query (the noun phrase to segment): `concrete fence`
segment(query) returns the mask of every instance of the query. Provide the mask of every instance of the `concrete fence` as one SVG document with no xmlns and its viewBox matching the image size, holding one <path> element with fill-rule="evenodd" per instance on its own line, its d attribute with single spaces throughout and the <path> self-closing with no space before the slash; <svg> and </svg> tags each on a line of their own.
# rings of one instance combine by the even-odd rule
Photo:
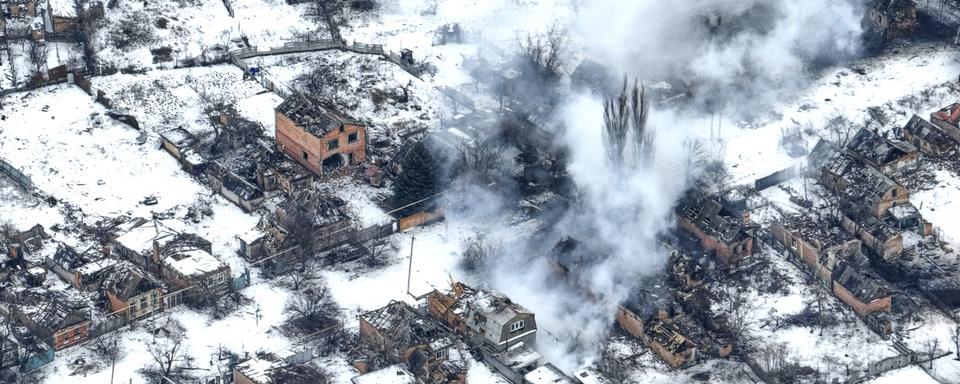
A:
<svg viewBox="0 0 960 384">
<path fill-rule="evenodd" d="M 0 171 L 6 175 L 10 178 L 16 183 L 24 189 L 29 190 L 34 190 L 34 185 L 31 178 L 27 175 L 15 167 L 4 160 L 0 158 Z"/>
</svg>

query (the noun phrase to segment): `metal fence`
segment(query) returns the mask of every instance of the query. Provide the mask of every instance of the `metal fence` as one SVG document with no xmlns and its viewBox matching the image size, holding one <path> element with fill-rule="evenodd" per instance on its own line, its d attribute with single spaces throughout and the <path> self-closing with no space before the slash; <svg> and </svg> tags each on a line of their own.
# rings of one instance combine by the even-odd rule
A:
<svg viewBox="0 0 960 384">
<path fill-rule="evenodd" d="M 0 158 L 0 172 L 2 172 L 23 188 L 27 190 L 34 190 L 34 185 L 31 178 L 4 160 Z"/>
</svg>

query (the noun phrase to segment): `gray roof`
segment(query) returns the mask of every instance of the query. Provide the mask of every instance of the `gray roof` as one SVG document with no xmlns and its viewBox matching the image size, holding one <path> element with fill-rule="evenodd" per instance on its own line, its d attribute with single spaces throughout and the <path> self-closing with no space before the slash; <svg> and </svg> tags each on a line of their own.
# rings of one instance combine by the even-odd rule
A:
<svg viewBox="0 0 960 384">
<path fill-rule="evenodd" d="M 510 323 L 520 315 L 532 315 L 532 313 L 518 304 L 514 303 L 508 298 L 501 293 L 490 290 L 479 290 L 474 297 L 468 299 L 467 304 L 467 314 L 465 324 L 472 329 L 478 329 L 484 326 L 486 338 L 499 342 L 502 341 L 501 331 L 505 325 Z M 474 313 L 482 315 L 484 321 L 480 322 L 480 318 L 473 315 Z"/>
</svg>

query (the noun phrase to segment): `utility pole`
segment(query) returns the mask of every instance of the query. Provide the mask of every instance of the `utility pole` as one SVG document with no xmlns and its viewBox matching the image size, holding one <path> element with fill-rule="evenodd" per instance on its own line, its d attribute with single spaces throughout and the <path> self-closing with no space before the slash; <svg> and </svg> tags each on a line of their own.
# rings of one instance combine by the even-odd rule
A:
<svg viewBox="0 0 960 384">
<path fill-rule="evenodd" d="M 409 260 L 408 265 L 408 272 L 407 289 L 407 293 L 412 296 L 410 289 L 410 284 L 412 272 L 413 249 L 414 245 L 415 237 L 411 237 L 411 244 Z"/>
</svg>

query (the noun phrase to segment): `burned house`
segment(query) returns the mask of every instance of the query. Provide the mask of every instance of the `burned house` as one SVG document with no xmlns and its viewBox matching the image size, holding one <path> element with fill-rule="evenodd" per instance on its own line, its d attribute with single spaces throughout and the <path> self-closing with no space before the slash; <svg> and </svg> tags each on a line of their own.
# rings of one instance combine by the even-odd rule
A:
<svg viewBox="0 0 960 384">
<path fill-rule="evenodd" d="M 851 156 L 838 150 L 834 144 L 825 140 L 820 140 L 808 157 L 808 168 L 814 173 L 814 177 L 825 187 L 839 197 L 843 203 L 858 204 L 865 207 L 865 212 L 878 219 L 883 219 L 890 208 L 900 205 L 909 204 L 909 191 L 904 187 L 878 170 L 874 168 L 861 163 Z"/>
<path fill-rule="evenodd" d="M 847 150 L 849 154 L 859 161 L 888 175 L 893 175 L 905 169 L 914 168 L 917 164 L 920 152 L 911 143 L 890 139 L 871 130 L 861 129 L 854 136 L 847 145 Z"/>
<path fill-rule="evenodd" d="M 3 334 L 0 338 L 0 372 L 9 368 L 19 368 L 21 355 L 20 346 L 8 331 Z"/>
<path fill-rule="evenodd" d="M 834 295 L 851 308 L 875 332 L 885 338 L 893 332 L 893 322 L 889 314 L 892 302 L 891 293 L 878 278 L 873 277 L 861 270 L 856 269 L 851 263 L 841 262 L 835 269 L 831 288 Z"/>
<path fill-rule="evenodd" d="M 626 306 L 622 306 L 617 310 L 616 319 L 619 326 L 629 334 L 639 339 L 663 361 L 672 368 L 688 367 L 696 363 L 698 348 L 697 344 L 688 338 L 682 328 L 680 322 L 671 320 L 666 310 L 658 309 L 652 314 L 647 314 L 638 308 L 631 309 Z"/>
<path fill-rule="evenodd" d="M 44 16 L 47 33 L 64 34 L 73 33 L 79 31 L 80 27 L 80 19 L 76 0 L 47 0 L 47 12 Z"/>
<path fill-rule="evenodd" d="M 179 161 L 184 169 L 188 172 L 195 174 L 202 171 L 205 161 L 198 149 L 199 140 L 191 133 L 182 127 L 178 127 L 161 133 L 161 147 Z"/>
<path fill-rule="evenodd" d="M 867 17 L 874 33 L 884 36 L 891 36 L 889 37 L 901 36 L 913 33 L 916 29 L 918 25 L 917 7 L 913 0 L 872 0 L 869 5 Z"/>
<path fill-rule="evenodd" d="M 119 315 L 129 320 L 134 320 L 146 316 L 163 309 L 162 299 L 163 291 L 161 283 L 128 265 L 121 265 L 113 269 L 108 277 L 104 279 L 102 286 L 103 290 L 107 297 L 111 312 Z"/>
<path fill-rule="evenodd" d="M 45 260 L 45 267 L 53 272 L 64 281 L 81 290 L 87 290 L 97 287 L 105 273 L 116 264 L 117 260 L 104 255 L 97 249 L 91 247 L 82 252 L 78 252 L 71 247 L 61 244 L 52 257 Z"/>
<path fill-rule="evenodd" d="M 273 384 L 277 383 L 292 384 L 300 384 L 321 383 L 325 382 L 326 374 L 308 365 L 298 363 L 295 355 L 283 358 L 273 353 L 258 353 L 256 357 L 249 359 L 234 366 L 232 375 L 233 383 L 238 384 Z"/>
<path fill-rule="evenodd" d="M 843 228 L 850 233 L 854 234 L 857 238 L 861 240 L 863 245 L 873 251 L 878 255 L 888 260 L 899 257 L 903 250 L 903 237 L 900 229 L 890 225 L 890 220 L 879 220 L 872 216 L 867 215 L 857 210 L 857 206 L 854 205 L 844 210 L 840 214 L 840 221 Z M 900 206 L 903 207 L 912 207 L 912 205 Z M 900 207 L 894 207 L 891 212 L 894 210 Z"/>
<path fill-rule="evenodd" d="M 54 348 L 23 325 L 16 325 L 11 327 L 10 332 L 10 337 L 17 345 L 19 358 L 18 362 L 21 372 L 28 372 L 33 371 L 53 361 L 55 357 Z"/>
<path fill-rule="evenodd" d="M 0 253 L 4 253 L 8 257 L 4 258 L 4 263 L 8 266 L 15 264 L 22 268 L 26 267 L 25 260 L 25 256 L 35 253 L 44 247 L 44 241 L 50 238 L 41 225 L 37 224 L 29 229 L 24 231 L 17 232 L 6 238 L 0 238 Z"/>
<path fill-rule="evenodd" d="M 450 351 L 455 342 L 453 335 L 436 320 L 420 313 L 406 303 L 392 300 L 387 306 L 363 314 L 360 318 L 360 335 L 363 342 L 384 356 L 389 363 L 403 363 L 421 381 L 429 383 L 463 383 L 465 379 L 465 367 L 449 360 Z"/>
<path fill-rule="evenodd" d="M 262 155 L 257 163 L 256 176 L 257 185 L 265 192 L 271 192 L 276 190 L 280 190 L 290 195 L 309 189 L 315 178 L 313 173 L 299 163 L 293 161 L 288 157 L 276 151 L 270 150 Z"/>
<path fill-rule="evenodd" d="M 751 222 L 749 214 L 746 210 L 741 210 L 739 214 L 725 204 L 721 196 L 708 196 L 700 190 L 690 190 L 686 195 L 677 205 L 676 210 L 678 217 L 678 226 L 692 234 L 698 239 L 702 248 L 716 256 L 719 262 L 725 265 L 737 265 L 745 258 L 752 255 L 759 225 Z"/>
<path fill-rule="evenodd" d="M 230 281 L 230 268 L 212 253 L 212 247 L 210 242 L 194 234 L 179 233 L 170 229 L 157 220 L 148 221 L 140 219 L 132 222 L 129 229 L 112 241 L 112 248 L 116 254 L 123 257 L 177 289 L 196 288 L 204 292 L 219 293 L 226 289 Z"/>
<path fill-rule="evenodd" d="M 835 266 L 841 260 L 855 257 L 861 254 L 861 242 L 851 234 L 841 228 L 839 219 L 832 220 L 828 218 L 818 221 L 806 215 L 798 214 L 783 217 L 771 225 L 769 230 L 775 242 L 792 257 L 801 262 L 808 268 L 810 272 L 820 277 L 822 281 L 829 283 Z"/>
<path fill-rule="evenodd" d="M 37 3 L 36 0 L 5 0 L 0 2 L 0 7 L 4 16 L 13 18 L 26 17 L 33 17 L 37 16 L 36 7 Z"/>
<path fill-rule="evenodd" d="M 90 308 L 85 304 L 73 300 L 62 294 L 54 292 L 26 291 L 17 294 L 12 302 L 7 303 L 7 311 L 32 333 L 56 350 L 60 350 L 83 342 L 88 339 L 91 324 L 90 319 Z"/>
<path fill-rule="evenodd" d="M 277 146 L 282 152 L 317 174 L 321 174 L 364 162 L 366 155 L 366 131 L 364 126 L 335 112 L 304 96 L 294 96 L 286 100 L 275 109 L 276 123 L 275 135 Z"/>
<path fill-rule="evenodd" d="M 275 218 L 274 224 L 284 232 L 289 233 L 293 228 L 284 228 L 288 226 L 296 226 L 311 229 L 315 236 L 316 250 L 326 250 L 345 243 L 352 239 L 353 233 L 351 229 L 351 219 L 345 211 L 346 202 L 332 195 L 325 195 L 313 190 L 304 190 L 293 195 L 280 204 L 274 213 Z"/>
<path fill-rule="evenodd" d="M 956 144 L 947 133 L 937 126 L 929 122 L 918 116 L 914 115 L 901 130 L 901 137 L 906 141 L 913 145 L 926 155 L 935 157 L 939 157 L 951 150 Z"/>
<path fill-rule="evenodd" d="M 944 132 L 956 143 L 960 143 L 960 127 L 958 127 L 958 119 L 960 119 L 960 103 L 954 103 L 950 105 L 930 114 L 930 122 L 941 129 Z"/>
</svg>

